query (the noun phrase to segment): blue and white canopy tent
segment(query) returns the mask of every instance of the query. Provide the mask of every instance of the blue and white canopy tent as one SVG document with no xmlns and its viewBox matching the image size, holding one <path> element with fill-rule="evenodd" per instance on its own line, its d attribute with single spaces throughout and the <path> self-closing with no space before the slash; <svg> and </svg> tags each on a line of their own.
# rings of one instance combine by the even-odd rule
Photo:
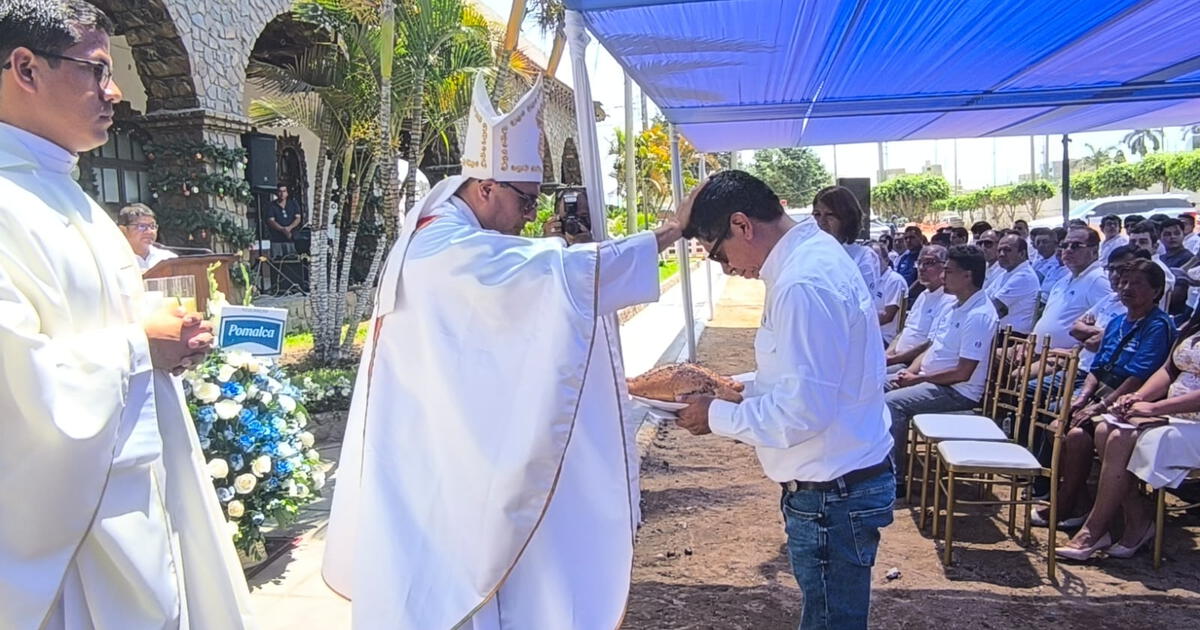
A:
<svg viewBox="0 0 1200 630">
<path fill-rule="evenodd" d="M 1194 124 L 1200 120 L 1200 0 L 565 0 L 575 68 L 576 97 L 591 96 L 582 55 L 590 31 L 698 151 L 711 152 L 772 147 L 903 140 L 1054 134 Z M 599 191 L 599 154 L 593 130 L 591 146 L 580 146 L 587 181 Z M 581 127 L 594 127 L 590 107 L 577 107 Z"/>
</svg>

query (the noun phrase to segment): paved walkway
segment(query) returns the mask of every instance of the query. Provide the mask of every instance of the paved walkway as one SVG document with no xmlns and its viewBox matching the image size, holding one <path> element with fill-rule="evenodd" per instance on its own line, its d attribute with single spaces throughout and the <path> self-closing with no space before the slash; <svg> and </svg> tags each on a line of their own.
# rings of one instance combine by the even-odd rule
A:
<svg viewBox="0 0 1200 630">
<path fill-rule="evenodd" d="M 323 498 L 303 510 L 297 523 L 288 529 L 288 534 L 296 537 L 294 548 L 279 557 L 249 581 L 255 614 L 262 630 L 291 630 L 297 628 L 323 628 L 338 629 L 350 627 L 350 604 L 326 587 L 320 575 L 320 567 L 329 512 L 337 478 L 336 465 L 342 445 L 338 442 L 319 447 L 323 459 L 333 463 Z M 674 360 L 685 348 L 682 333 L 684 323 L 682 285 L 677 285 L 665 293 L 659 302 L 649 305 L 621 327 L 622 350 L 627 375 L 640 374 L 665 359 Z M 709 314 L 706 262 L 691 274 L 698 337 Z M 718 268 L 712 267 L 712 293 L 719 299 L 727 278 Z"/>
</svg>

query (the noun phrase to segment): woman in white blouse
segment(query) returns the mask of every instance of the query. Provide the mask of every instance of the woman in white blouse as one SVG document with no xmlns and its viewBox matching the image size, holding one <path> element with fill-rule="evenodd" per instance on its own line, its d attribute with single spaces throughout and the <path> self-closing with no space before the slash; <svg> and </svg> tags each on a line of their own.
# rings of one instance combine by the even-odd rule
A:
<svg viewBox="0 0 1200 630">
<path fill-rule="evenodd" d="M 839 186 L 829 186 L 818 191 L 813 200 L 813 216 L 821 230 L 829 234 L 842 244 L 847 253 L 855 262 L 872 296 L 876 295 L 880 266 L 878 257 L 870 248 L 855 243 L 863 224 L 863 212 L 857 199 L 849 189 Z"/>
</svg>

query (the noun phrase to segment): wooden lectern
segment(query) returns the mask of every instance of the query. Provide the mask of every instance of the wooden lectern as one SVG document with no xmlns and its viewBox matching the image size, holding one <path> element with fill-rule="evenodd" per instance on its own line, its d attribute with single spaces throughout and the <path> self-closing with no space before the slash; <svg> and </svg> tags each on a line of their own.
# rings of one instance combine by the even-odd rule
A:
<svg viewBox="0 0 1200 630">
<path fill-rule="evenodd" d="M 229 303 L 236 304 L 241 302 L 232 292 L 230 273 L 231 266 L 239 260 L 239 256 L 232 254 L 210 254 L 200 255 L 182 256 L 161 261 L 143 274 L 143 279 L 165 278 L 175 276 L 194 276 L 197 309 L 203 315 L 209 296 L 208 266 L 214 263 L 221 263 L 220 267 L 215 270 L 215 276 L 218 288 L 225 296 Z"/>
</svg>

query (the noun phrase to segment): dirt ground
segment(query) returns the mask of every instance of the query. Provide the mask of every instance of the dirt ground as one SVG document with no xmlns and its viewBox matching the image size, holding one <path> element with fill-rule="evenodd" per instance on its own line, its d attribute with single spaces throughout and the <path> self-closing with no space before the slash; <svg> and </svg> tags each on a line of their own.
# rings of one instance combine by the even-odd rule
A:
<svg viewBox="0 0 1200 630">
<path fill-rule="evenodd" d="M 1087 565 L 1060 563 L 1057 586 L 1046 575 L 1047 530 L 1034 528 L 1033 545 L 1026 549 L 1008 536 L 1006 523 L 985 507 L 966 507 L 956 522 L 955 562 L 947 568 L 940 561 L 942 544 L 916 527 L 915 512 L 897 501 L 894 524 L 885 530 L 875 570 L 871 622 L 872 628 L 1200 628 L 1200 553 L 1196 553 L 1200 519 L 1183 515 L 1168 517 L 1164 568 L 1154 571 L 1148 552 L 1131 560 L 1104 559 Z M 645 454 L 642 470 L 644 524 L 639 535 L 626 628 L 652 630 L 708 628 L 770 630 L 797 627 L 802 600 L 785 555 L 778 486 L 765 478 L 750 447 L 712 436 L 693 437 L 676 427 L 660 428 Z M 753 334 L 761 317 L 762 283 L 731 279 L 714 320 L 700 339 L 699 359 L 720 372 L 732 374 L 753 370 Z M 893 566 L 902 576 L 890 582 L 884 576 Z"/>
</svg>

